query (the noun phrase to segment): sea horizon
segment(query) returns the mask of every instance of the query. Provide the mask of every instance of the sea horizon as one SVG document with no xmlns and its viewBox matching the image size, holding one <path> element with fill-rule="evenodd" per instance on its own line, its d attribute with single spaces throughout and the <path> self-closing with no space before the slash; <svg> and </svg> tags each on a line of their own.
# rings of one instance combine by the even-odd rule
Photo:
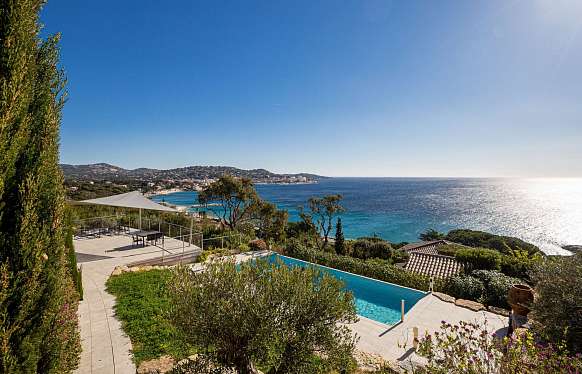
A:
<svg viewBox="0 0 582 374">
<path fill-rule="evenodd" d="M 256 189 L 262 198 L 276 204 L 278 208 L 288 210 L 291 221 L 299 220 L 299 206 L 305 206 L 308 197 L 339 193 L 343 195 L 346 212 L 341 215 L 346 237 L 353 239 L 359 237 L 375 235 L 392 242 L 417 242 L 419 234 L 431 228 L 444 232 L 454 229 L 469 229 L 491 232 L 495 234 L 513 236 L 537 245 L 547 254 L 569 254 L 561 246 L 582 244 L 582 235 L 577 228 L 582 226 L 582 204 L 577 197 L 582 190 L 582 178 L 484 178 L 406 177 L 330 177 L 313 184 L 259 184 Z M 152 196 L 153 201 L 163 201 L 180 206 L 189 206 L 197 203 L 197 194 L 194 190 Z"/>
</svg>

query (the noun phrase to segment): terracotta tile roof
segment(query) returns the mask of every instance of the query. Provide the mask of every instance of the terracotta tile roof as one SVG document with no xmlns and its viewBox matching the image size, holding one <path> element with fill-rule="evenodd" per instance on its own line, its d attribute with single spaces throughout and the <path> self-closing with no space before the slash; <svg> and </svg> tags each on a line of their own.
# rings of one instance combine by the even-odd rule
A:
<svg viewBox="0 0 582 374">
<path fill-rule="evenodd" d="M 450 244 L 452 243 L 445 240 L 434 240 L 432 241 L 423 241 L 414 243 L 410 243 L 400 248 L 400 249 L 409 253 L 414 252 L 432 254 L 438 254 L 437 247 L 443 245 Z"/>
<path fill-rule="evenodd" d="M 406 265 L 406 269 L 412 272 L 425 275 L 432 276 L 436 278 L 448 278 L 462 271 L 463 265 L 457 261 L 454 257 L 435 254 L 419 253 L 421 252 L 412 251 Z"/>
</svg>

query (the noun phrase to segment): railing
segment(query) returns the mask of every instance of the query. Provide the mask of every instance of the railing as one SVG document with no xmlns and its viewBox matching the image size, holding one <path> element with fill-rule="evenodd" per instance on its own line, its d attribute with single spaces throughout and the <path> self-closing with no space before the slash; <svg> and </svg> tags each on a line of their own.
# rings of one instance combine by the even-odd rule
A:
<svg viewBox="0 0 582 374">
<path fill-rule="evenodd" d="M 116 216 L 104 216 L 102 217 L 97 217 L 82 219 L 75 221 L 75 235 L 78 237 L 99 237 L 103 235 L 111 235 L 129 231 L 129 227 L 123 226 L 118 217 Z"/>
<path fill-rule="evenodd" d="M 174 239 L 179 242 L 177 246 L 170 248 L 166 247 L 164 243 L 162 246 L 162 257 L 161 261 L 164 265 L 166 254 L 167 251 L 170 256 L 175 257 L 178 253 L 169 252 L 170 249 L 181 249 L 181 253 L 179 253 L 180 257 L 179 258 L 179 263 L 182 263 L 186 259 L 185 254 L 187 248 L 194 245 L 190 241 L 191 235 L 187 233 L 186 235 L 178 236 L 168 239 Z M 192 256 L 198 256 L 199 252 L 192 251 Z M 202 237 L 202 233 L 199 233 L 201 242 L 203 241 Z"/>
<path fill-rule="evenodd" d="M 137 231 L 141 227 L 142 230 L 155 230 L 161 232 L 164 236 L 161 247 L 163 250 L 184 248 L 194 246 L 203 247 L 204 243 L 203 233 L 195 231 L 191 228 L 157 219 L 143 218 L 141 220 L 137 217 L 129 216 L 113 216 L 108 216 L 88 218 L 75 221 L 76 230 L 74 234 L 78 237 L 99 237 L 103 235 L 125 234 L 129 234 L 133 231 Z"/>
<path fill-rule="evenodd" d="M 224 249 L 226 243 L 226 248 L 231 248 L 234 246 L 240 246 L 242 242 L 240 234 L 236 233 L 232 234 L 202 239 L 202 245 L 203 243 L 202 249 L 208 249 L 217 248 Z"/>
</svg>

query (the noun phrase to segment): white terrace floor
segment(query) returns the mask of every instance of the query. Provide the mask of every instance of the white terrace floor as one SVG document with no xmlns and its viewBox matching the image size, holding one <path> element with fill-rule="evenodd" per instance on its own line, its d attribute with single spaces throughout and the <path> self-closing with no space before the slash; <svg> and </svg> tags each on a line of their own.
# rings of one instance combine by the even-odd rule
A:
<svg viewBox="0 0 582 374">
<path fill-rule="evenodd" d="M 75 240 L 75 248 L 79 261 L 83 266 L 84 300 L 80 303 L 79 311 L 82 345 L 83 349 L 80 366 L 76 373 L 109 374 L 134 374 L 136 369 L 131 356 L 131 341 L 122 331 L 120 322 L 115 317 L 114 308 L 115 298 L 105 291 L 105 282 L 116 266 L 161 256 L 161 249 L 151 246 L 143 248 L 132 247 L 130 236 L 106 236 L 96 239 Z M 412 351 L 413 327 L 418 327 L 420 337 L 426 332 L 431 333 L 439 329 L 442 320 L 452 323 L 467 321 L 487 322 L 491 333 L 501 329 L 506 325 L 506 318 L 487 312 L 475 312 L 444 302 L 432 295 L 427 295 L 414 306 L 405 316 L 405 321 L 393 326 L 389 326 L 364 318 L 349 327 L 359 336 L 358 349 L 364 352 L 377 354 L 392 362 L 406 366 L 411 361 L 420 361 Z M 182 253 L 181 241 L 166 239 L 166 247 L 177 247 L 166 251 L 174 254 Z M 238 255 L 237 261 L 243 261 L 263 254 Z"/>
<path fill-rule="evenodd" d="M 104 236 L 100 238 L 80 239 L 74 241 L 78 261 L 82 266 L 82 277 L 84 293 L 84 298 L 80 303 L 78 312 L 80 320 L 82 347 L 81 361 L 76 373 L 109 374 L 135 374 L 136 370 L 131 354 L 131 343 L 128 337 L 122 331 L 120 322 L 115 316 L 114 310 L 115 298 L 105 291 L 105 283 L 116 266 L 161 256 L 163 249 L 153 246 L 141 247 L 133 246 L 131 236 L 118 235 L 114 236 Z M 182 253 L 182 242 L 175 239 L 165 238 L 166 255 Z M 190 250 L 197 248 L 193 246 L 185 249 Z"/>
</svg>

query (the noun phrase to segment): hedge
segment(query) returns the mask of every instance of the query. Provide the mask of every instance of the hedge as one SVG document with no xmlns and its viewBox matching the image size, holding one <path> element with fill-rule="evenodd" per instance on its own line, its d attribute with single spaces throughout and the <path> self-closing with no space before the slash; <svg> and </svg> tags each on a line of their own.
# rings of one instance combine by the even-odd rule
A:
<svg viewBox="0 0 582 374">
<path fill-rule="evenodd" d="M 387 259 L 391 258 L 392 249 L 389 243 L 384 241 L 365 239 L 358 239 L 352 243 L 352 256 L 358 258 L 363 259 L 376 258 Z"/>
<path fill-rule="evenodd" d="M 447 291 L 453 296 L 457 298 L 473 300 L 480 301 L 482 297 L 485 292 L 485 287 L 483 282 L 477 278 L 470 276 L 463 275 L 459 275 L 450 279 Z"/>
<path fill-rule="evenodd" d="M 430 277 L 410 272 L 402 268 L 392 265 L 386 260 L 375 259 L 365 260 L 307 248 L 297 241 L 293 241 L 285 247 L 285 254 L 292 257 L 325 266 L 408 287 L 426 291 L 429 289 Z M 524 283 L 518 279 L 507 276 L 498 271 L 482 270 L 475 270 L 469 275 L 458 275 L 447 280 L 439 279 L 434 280 L 434 291 L 444 292 L 458 298 L 477 301 L 487 305 L 508 308 L 506 297 L 509 289 L 513 283 Z"/>
<path fill-rule="evenodd" d="M 500 269 L 501 257 L 500 253 L 494 250 L 483 248 L 468 248 L 464 249 L 460 249 L 455 252 L 455 256 L 456 260 L 462 263 L 468 264 L 473 269 L 496 270 Z"/>
<path fill-rule="evenodd" d="M 456 230 L 452 230 L 446 235 L 445 239 L 449 241 L 473 247 L 483 247 L 493 249 L 505 254 L 509 253 L 509 249 L 516 250 L 526 250 L 529 254 L 540 253 L 540 249 L 536 246 L 514 237 L 491 234 L 486 232 L 464 229 L 458 229 Z"/>
<path fill-rule="evenodd" d="M 404 269 L 376 260 L 363 260 L 351 257 L 309 249 L 296 242 L 293 242 L 286 247 L 285 253 L 292 257 L 356 274 L 408 287 L 426 291 L 429 289 L 430 277 L 410 272 Z M 445 282 L 439 279 L 434 279 L 434 291 L 442 291 L 445 287 Z"/>
</svg>

